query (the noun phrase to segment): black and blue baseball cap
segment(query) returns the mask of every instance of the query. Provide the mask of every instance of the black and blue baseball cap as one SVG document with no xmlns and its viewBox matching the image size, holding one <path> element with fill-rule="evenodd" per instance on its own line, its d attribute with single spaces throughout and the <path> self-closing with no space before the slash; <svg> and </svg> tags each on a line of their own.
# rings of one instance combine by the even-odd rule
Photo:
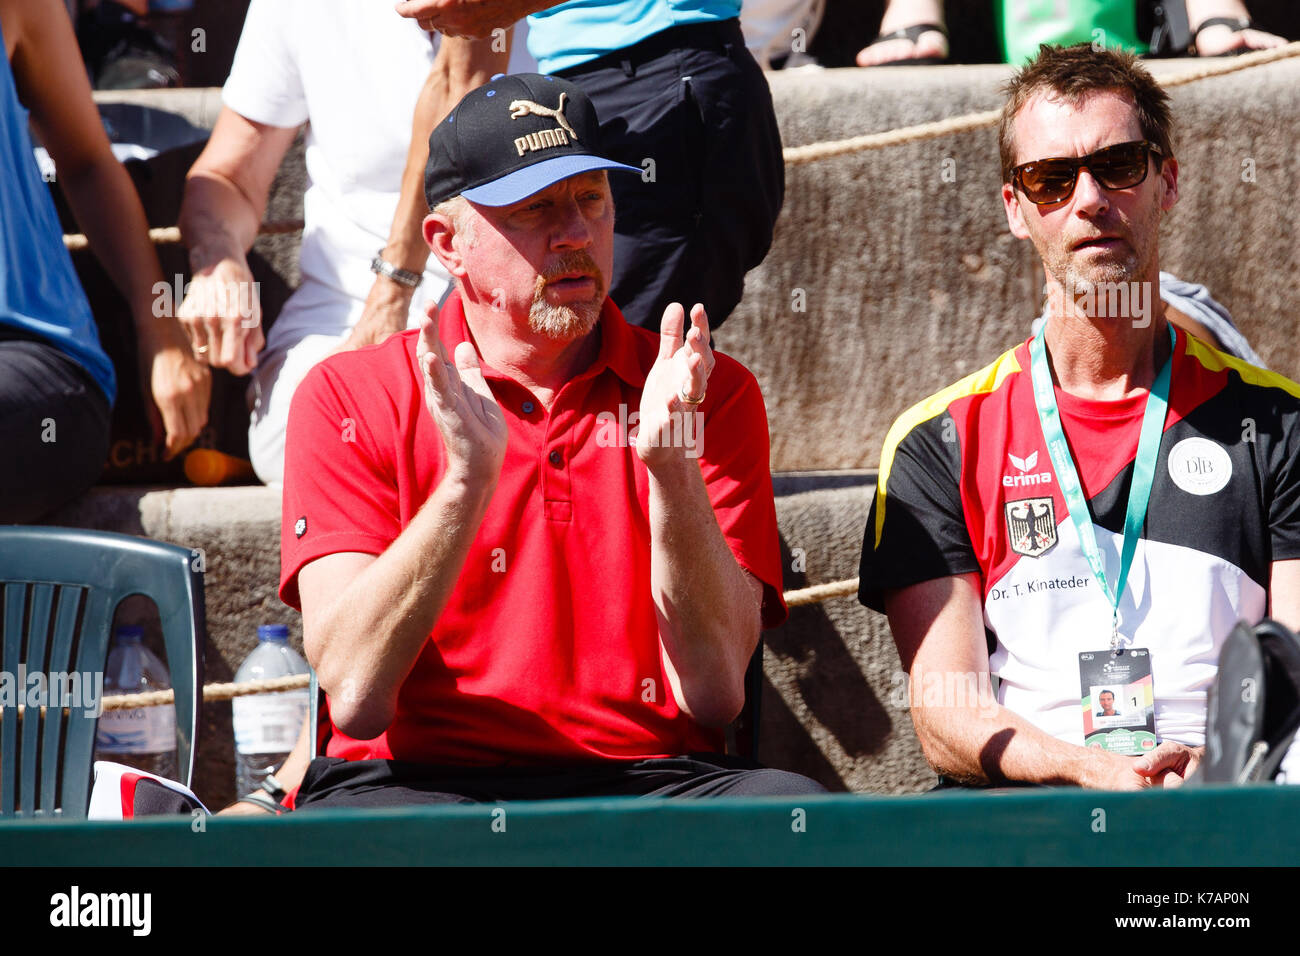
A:
<svg viewBox="0 0 1300 956">
<path fill-rule="evenodd" d="M 498 74 L 488 83 L 468 93 L 431 134 L 424 183 L 429 208 L 460 194 L 479 205 L 502 206 L 517 202 L 567 177 L 593 170 L 621 170 L 638 173 L 642 170 L 599 156 L 600 130 L 594 106 L 579 86 L 561 78 L 536 74 Z"/>
</svg>

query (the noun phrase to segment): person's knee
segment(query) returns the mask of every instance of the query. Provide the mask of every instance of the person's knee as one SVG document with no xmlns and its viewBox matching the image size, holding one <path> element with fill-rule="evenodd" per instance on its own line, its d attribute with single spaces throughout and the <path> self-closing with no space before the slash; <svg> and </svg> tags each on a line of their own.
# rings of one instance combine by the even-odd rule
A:
<svg viewBox="0 0 1300 956">
<path fill-rule="evenodd" d="M 736 788 L 732 790 L 732 795 L 755 796 L 797 796 L 822 794 L 827 793 L 826 788 L 812 779 L 793 772 L 766 768 L 746 772 Z"/>
</svg>

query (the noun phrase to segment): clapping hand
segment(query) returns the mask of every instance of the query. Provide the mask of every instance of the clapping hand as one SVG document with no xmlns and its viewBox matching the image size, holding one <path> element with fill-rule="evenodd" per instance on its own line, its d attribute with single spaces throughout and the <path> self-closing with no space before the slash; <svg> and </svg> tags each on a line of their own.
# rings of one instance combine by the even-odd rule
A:
<svg viewBox="0 0 1300 956">
<path fill-rule="evenodd" d="M 484 377 L 473 344 L 464 341 L 455 348 L 454 363 L 448 360 L 438 332 L 436 303 L 430 302 L 426 307 L 426 319 L 422 321 L 416 349 L 417 362 L 423 374 L 425 403 L 440 431 L 446 450 L 449 472 L 466 480 L 478 482 L 495 482 L 503 463 L 507 444 L 508 432 L 504 416 Z"/>
<path fill-rule="evenodd" d="M 664 310 L 658 356 L 647 377 L 642 396 L 636 446 L 637 454 L 648 467 L 678 458 L 697 457 L 699 436 L 696 432 L 698 406 L 705 400 L 708 381 L 716 362 L 710 346 L 710 336 L 705 308 L 697 303 L 691 311 L 689 332 L 685 330 L 685 313 L 682 304 L 672 303 Z"/>
</svg>

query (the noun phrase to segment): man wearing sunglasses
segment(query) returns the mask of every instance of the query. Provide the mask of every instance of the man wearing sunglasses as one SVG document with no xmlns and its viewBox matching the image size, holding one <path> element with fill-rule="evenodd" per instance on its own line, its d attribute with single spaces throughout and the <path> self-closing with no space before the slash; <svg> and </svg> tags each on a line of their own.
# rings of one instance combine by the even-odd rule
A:
<svg viewBox="0 0 1300 956">
<path fill-rule="evenodd" d="M 1174 152 L 1167 96 L 1130 54 L 1079 47 L 1043 49 L 1010 83 L 999 131 L 1004 207 L 1013 235 L 1032 241 L 1044 264 L 1048 305 L 1045 329 L 991 364 L 902 414 L 885 440 L 877 492 L 865 534 L 860 600 L 886 613 L 911 684 L 912 717 L 928 760 L 946 781 L 975 786 L 1017 782 L 1123 789 L 1178 785 L 1197 767 L 1205 742 L 1205 692 L 1215 676 L 1220 647 L 1237 620 L 1256 622 L 1267 614 L 1295 628 L 1300 618 L 1300 385 L 1218 351 L 1169 324 L 1157 292 L 1160 222 L 1179 198 L 1179 166 Z M 1094 720 L 1096 686 L 1121 688 L 1138 702 L 1146 723 L 1111 729 Z"/>
</svg>

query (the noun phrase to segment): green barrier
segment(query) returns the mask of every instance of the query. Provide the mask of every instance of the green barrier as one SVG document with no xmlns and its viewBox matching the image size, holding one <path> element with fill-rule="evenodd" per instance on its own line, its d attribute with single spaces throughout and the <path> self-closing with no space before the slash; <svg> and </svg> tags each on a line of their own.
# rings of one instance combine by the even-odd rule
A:
<svg viewBox="0 0 1300 956">
<path fill-rule="evenodd" d="M 1090 43 L 1097 47 L 1118 48 L 1139 54 L 1147 52 L 1148 46 L 1137 37 L 1136 16 L 1137 0 L 996 0 L 996 18 L 1005 62 L 1020 66 L 1036 57 L 1040 43 L 1071 45 L 1077 43 Z"/>
<path fill-rule="evenodd" d="M 800 799 L 663 800 L 610 799 L 417 808 L 387 811 L 317 811 L 274 817 L 203 818 L 103 823 L 16 820 L 0 823 L 0 862 L 25 866 L 166 865 L 780 865 L 1233 866 L 1294 865 L 1300 857 L 1300 787 L 1261 786 L 1121 794 L 1068 790 L 1041 790 L 994 794 L 960 792 L 902 797 L 839 795 Z"/>
</svg>

